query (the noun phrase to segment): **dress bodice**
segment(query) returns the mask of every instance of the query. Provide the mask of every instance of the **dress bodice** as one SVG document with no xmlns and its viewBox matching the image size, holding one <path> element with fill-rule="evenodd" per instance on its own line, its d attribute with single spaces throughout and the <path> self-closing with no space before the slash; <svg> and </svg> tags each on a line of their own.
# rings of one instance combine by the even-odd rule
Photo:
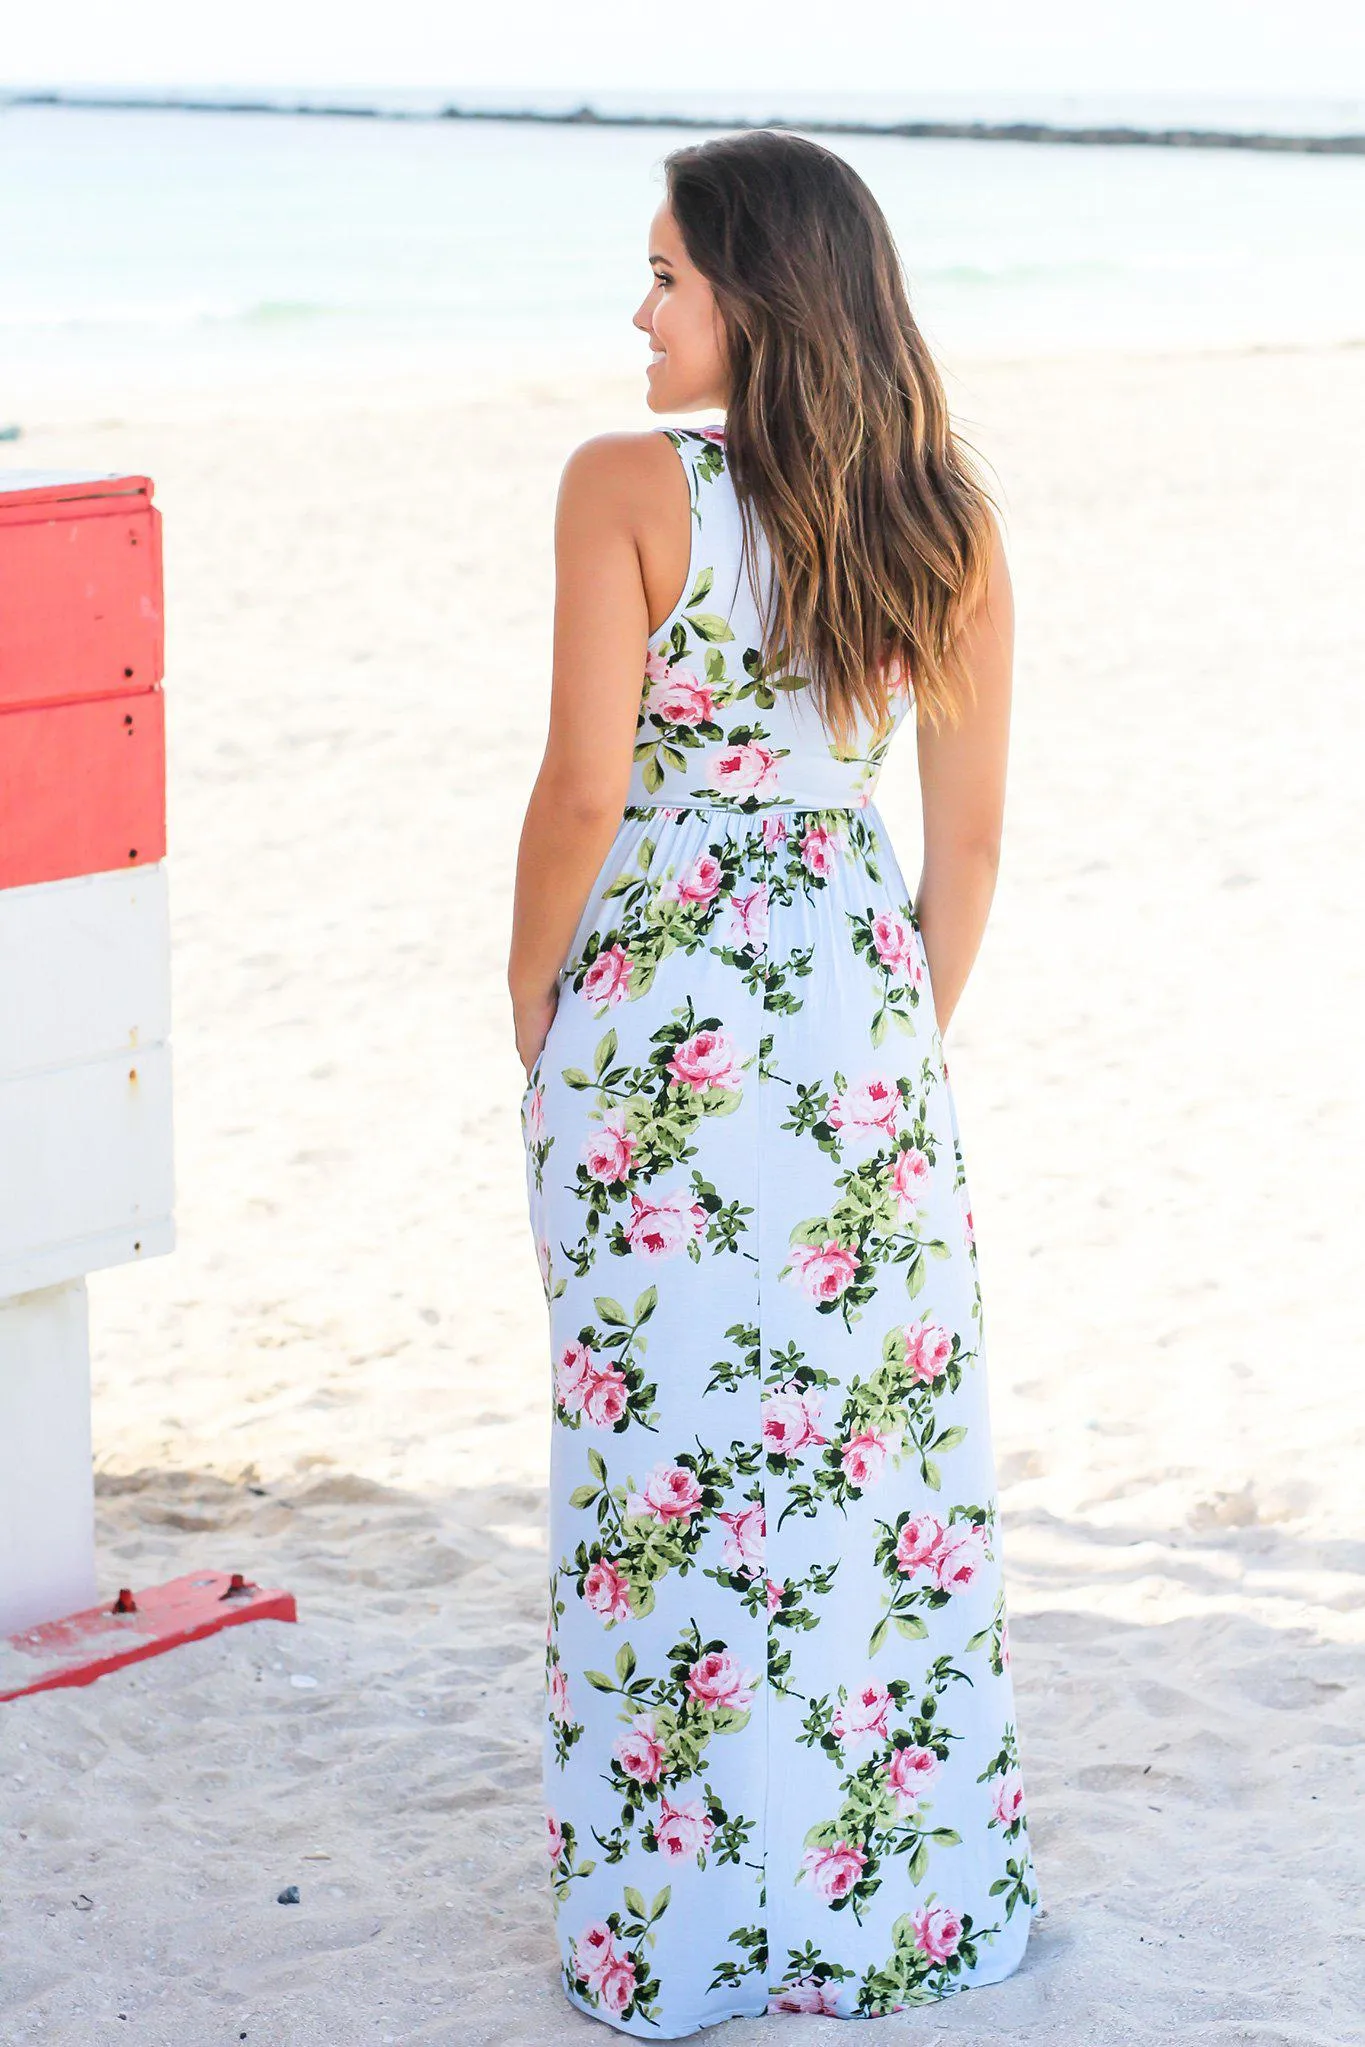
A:
<svg viewBox="0 0 1365 2047">
<path fill-rule="evenodd" d="M 754 812 L 774 808 L 862 808 L 872 801 L 882 763 L 912 695 L 903 684 L 892 694 L 890 725 L 879 734 L 862 719 L 849 746 L 838 747 L 825 728 L 809 681 L 763 670 L 760 653 L 762 610 L 743 564 L 741 519 L 721 428 L 663 429 L 687 471 L 691 509 L 691 554 L 683 598 L 650 641 L 627 805 L 634 808 L 670 806 Z M 758 574 L 770 575 L 771 558 L 760 534 Z"/>
</svg>

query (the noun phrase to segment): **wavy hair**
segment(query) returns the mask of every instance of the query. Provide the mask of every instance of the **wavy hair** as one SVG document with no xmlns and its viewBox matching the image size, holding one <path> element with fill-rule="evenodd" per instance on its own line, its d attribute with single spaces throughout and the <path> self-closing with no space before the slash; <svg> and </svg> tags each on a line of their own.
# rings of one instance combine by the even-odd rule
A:
<svg viewBox="0 0 1365 2047">
<path fill-rule="evenodd" d="M 677 149 L 665 158 L 668 202 L 690 259 L 713 287 L 730 375 L 725 427 L 729 464 L 741 510 L 745 562 L 756 591 L 760 530 L 772 555 L 763 648 L 765 667 L 806 672 L 827 728 L 838 743 L 850 743 L 860 714 L 882 733 L 889 723 L 891 689 L 908 678 L 917 711 L 935 724 L 957 722 L 972 685 L 957 649 L 961 628 L 984 591 L 993 543 L 988 494 L 950 420 L 941 378 L 911 311 L 901 261 L 884 215 L 865 183 L 843 159 L 806 137 L 757 129 Z"/>
</svg>

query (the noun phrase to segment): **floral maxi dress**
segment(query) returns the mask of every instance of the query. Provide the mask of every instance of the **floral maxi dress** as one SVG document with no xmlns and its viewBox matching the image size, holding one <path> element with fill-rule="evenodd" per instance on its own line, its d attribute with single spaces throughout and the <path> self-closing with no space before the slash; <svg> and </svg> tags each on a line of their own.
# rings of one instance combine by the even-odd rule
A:
<svg viewBox="0 0 1365 2047">
<path fill-rule="evenodd" d="M 872 2018 L 1005 1977 L 1020 1963 L 1036 1901 L 1014 1717 L 974 1238 L 959 1135 L 914 907 L 872 793 L 910 694 L 897 691 L 889 725 L 848 750 L 832 746 L 802 679 L 766 671 L 722 430 L 665 430 L 688 472 L 693 518 L 687 593 L 648 652 L 629 800 L 560 972 L 558 1007 L 521 1104 L 531 1219 L 549 1311 L 553 1378 L 544 1766 L 550 1864 L 565 1995 L 576 2008 L 638 2038 L 677 2038 L 733 2016 L 785 2011 Z"/>
</svg>

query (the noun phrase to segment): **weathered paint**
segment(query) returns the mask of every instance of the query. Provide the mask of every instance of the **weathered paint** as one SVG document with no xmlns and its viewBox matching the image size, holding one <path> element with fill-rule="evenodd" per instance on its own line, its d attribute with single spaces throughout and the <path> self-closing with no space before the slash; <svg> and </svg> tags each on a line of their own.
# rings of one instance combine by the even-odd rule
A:
<svg viewBox="0 0 1365 2047">
<path fill-rule="evenodd" d="M 160 861 L 165 849 L 161 520 L 147 478 L 0 470 L 0 889 Z"/>
<path fill-rule="evenodd" d="M 173 1196 L 169 1051 L 164 1044 L 0 1082 L 0 1298 L 36 1285 L 171 1249 Z"/>
<path fill-rule="evenodd" d="M 0 1628 L 1 1636 L 87 1605 L 95 1596 L 88 1328 L 86 1290 L 83 1278 L 0 1303 Z"/>
<path fill-rule="evenodd" d="M 204 1570 L 135 1593 L 131 1609 L 119 1612 L 114 1601 L 25 1632 L 11 1631 L 11 1641 L 0 1645 L 0 1702 L 43 1690 L 89 1684 L 103 1674 L 230 1627 L 268 1618 L 290 1623 L 297 1621 L 296 1602 L 289 1592 L 239 1582 L 242 1576 Z"/>
<path fill-rule="evenodd" d="M 162 692 L 153 691 L 0 712 L 0 889 L 159 862 L 165 855 L 165 754 Z"/>
<path fill-rule="evenodd" d="M 160 864 L 127 872 L 96 874 L 0 891 L 0 1078 L 9 1080 L 25 1074 L 164 1044 L 170 1031 L 169 939 L 166 868 Z"/>
<path fill-rule="evenodd" d="M 156 688 L 163 673 L 161 520 L 145 477 L 76 478 L 0 472 L 0 710 Z"/>
</svg>

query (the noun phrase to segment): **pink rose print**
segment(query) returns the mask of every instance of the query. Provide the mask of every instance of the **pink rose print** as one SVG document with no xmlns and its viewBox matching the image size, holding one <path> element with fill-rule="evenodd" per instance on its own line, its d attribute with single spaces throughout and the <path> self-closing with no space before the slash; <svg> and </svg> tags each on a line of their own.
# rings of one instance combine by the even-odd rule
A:
<svg viewBox="0 0 1365 2047">
<path fill-rule="evenodd" d="M 587 1420 L 598 1426 L 614 1427 L 627 1409 L 627 1389 L 625 1377 L 612 1366 L 603 1371 L 594 1373 L 583 1390 L 582 1397 L 583 1412 Z"/>
<path fill-rule="evenodd" d="M 658 1849 L 664 1859 L 673 1861 L 695 1860 L 710 1844 L 715 1824 L 700 1800 L 677 1806 L 671 1804 L 666 1793 L 661 1796 L 660 1814 L 654 1823 L 654 1834 Z"/>
<path fill-rule="evenodd" d="M 789 1383 L 764 1396 L 761 1409 L 761 1429 L 764 1446 L 770 1456 L 791 1457 L 810 1445 L 823 1445 L 829 1440 L 819 1429 L 823 1399 L 817 1394 L 802 1391 L 796 1382 Z"/>
<path fill-rule="evenodd" d="M 1024 1809 L 1024 1793 L 1021 1773 L 1016 1769 L 1010 1768 L 998 1782 L 994 1792 L 993 1807 L 995 1819 L 1007 1828 L 1019 1819 Z"/>
<path fill-rule="evenodd" d="M 702 1503 L 702 1489 L 694 1473 L 685 1467 L 664 1460 L 654 1466 L 641 1492 L 629 1494 L 626 1505 L 627 1513 L 636 1518 L 650 1517 L 662 1523 L 688 1521 Z"/>
<path fill-rule="evenodd" d="M 767 1611 L 770 1617 L 779 1607 L 785 1592 L 785 1585 L 777 1583 L 770 1578 L 766 1580 L 767 1603 Z"/>
<path fill-rule="evenodd" d="M 963 1212 L 965 1239 L 969 1248 L 973 1247 L 975 1243 L 972 1209 L 966 1199 L 965 1194 L 961 1194 L 960 1199 Z"/>
<path fill-rule="evenodd" d="M 766 883 L 758 883 L 747 895 L 735 894 L 729 898 L 730 924 L 729 937 L 751 946 L 757 952 L 766 948 L 769 926 L 769 895 Z"/>
<path fill-rule="evenodd" d="M 751 1673 L 745 1673 L 729 1650 L 710 1650 L 694 1663 L 684 1684 L 688 1695 L 699 1704 L 711 1710 L 746 1710 L 752 1706 L 757 1678 Z"/>
<path fill-rule="evenodd" d="M 890 1694 L 885 1686 L 873 1680 L 835 1709 L 832 1721 L 832 1733 L 847 1748 L 856 1748 L 872 1737 L 880 1741 L 887 1738 L 887 1716 L 891 1703 Z"/>
<path fill-rule="evenodd" d="M 615 1106 L 604 1114 L 600 1128 L 590 1133 L 583 1147 L 582 1155 L 590 1177 L 605 1184 L 617 1184 L 627 1179 L 633 1167 L 637 1143 L 636 1137 L 625 1129 L 625 1110 Z"/>
<path fill-rule="evenodd" d="M 611 1006 L 619 1004 L 628 995 L 630 978 L 634 963 L 626 950 L 618 944 L 608 948 L 599 954 L 586 971 L 580 992 L 585 1000 L 591 1003 L 606 1003 Z"/>
<path fill-rule="evenodd" d="M 874 947 L 881 964 L 893 975 L 902 975 L 917 987 L 922 979 L 922 967 L 916 934 L 912 925 L 893 912 L 885 911 L 874 916 L 871 927 Z"/>
<path fill-rule="evenodd" d="M 617 1956 L 603 1972 L 596 1986 L 602 2007 L 618 2015 L 623 2014 L 632 2002 L 637 1986 L 637 1976 L 634 1962 L 627 1956 Z"/>
<path fill-rule="evenodd" d="M 911 1921 L 917 1947 L 932 1963 L 939 1964 L 949 1959 L 957 1949 L 963 1930 L 960 1918 L 945 1906 L 925 1906 L 912 1915 Z"/>
<path fill-rule="evenodd" d="M 874 1075 L 832 1098 L 826 1117 L 830 1127 L 852 1137 L 894 1138 L 897 1133 L 897 1116 L 902 1103 L 894 1080 Z"/>
<path fill-rule="evenodd" d="M 597 1922 L 585 1928 L 575 1943 L 575 1974 L 595 1990 L 599 1990 L 602 1975 L 616 1960 L 613 1933 L 605 1923 Z"/>
<path fill-rule="evenodd" d="M 646 1200 L 637 1193 L 631 1193 L 632 1213 L 624 1232 L 631 1250 L 651 1259 L 672 1256 L 685 1249 L 686 1244 L 705 1233 L 706 1211 L 699 1203 L 690 1202 L 682 1189 L 655 1200 Z"/>
<path fill-rule="evenodd" d="M 726 438 L 726 429 L 716 427 L 706 427 L 698 430 L 702 438 L 717 445 L 725 446 Z"/>
<path fill-rule="evenodd" d="M 546 1133 L 543 1084 L 538 1081 L 526 1101 L 523 1111 L 525 1133 L 529 1143 L 533 1146 L 543 1143 Z"/>
<path fill-rule="evenodd" d="M 784 843 L 789 835 L 786 820 L 780 816 L 770 816 L 763 819 L 760 828 L 761 839 L 766 850 L 771 852 Z"/>
<path fill-rule="evenodd" d="M 789 1985 L 769 1995 L 767 2014 L 792 2013 L 805 2013 L 838 2017 L 838 1989 L 832 1981 L 821 1981 L 811 1978 L 797 1978 Z"/>
<path fill-rule="evenodd" d="M 752 1578 L 763 1574 L 766 1538 L 765 1511 L 763 1501 L 748 1504 L 736 1513 L 721 1512 L 717 1518 L 728 1530 L 722 1551 L 721 1564 L 728 1571 L 741 1571 Z"/>
<path fill-rule="evenodd" d="M 842 1840 L 832 1845 L 817 1845 L 806 1849 L 802 1862 L 802 1876 L 808 1876 L 816 1894 L 827 1901 L 835 1901 L 846 1896 L 858 1881 L 868 1858 L 855 1844 Z"/>
<path fill-rule="evenodd" d="M 548 1683 L 549 1714 L 558 1724 L 566 1724 L 571 1718 L 567 1678 L 561 1665 L 555 1664 L 549 1674 Z"/>
<path fill-rule="evenodd" d="M 930 1163 L 925 1153 L 914 1147 L 897 1150 L 893 1156 L 889 1176 L 893 1191 L 903 1210 L 912 1209 L 929 1190 L 931 1174 Z"/>
<path fill-rule="evenodd" d="M 647 653 L 645 665 L 645 679 L 656 683 L 667 678 L 671 666 L 666 655 L 651 649 Z"/>
<path fill-rule="evenodd" d="M 1007 1670 L 1010 1666 L 1011 1660 L 1011 1653 L 1009 1641 L 1009 1628 L 1008 1619 L 1002 1621 L 1000 1644 L 1000 1655 L 1002 1664 Z"/>
<path fill-rule="evenodd" d="M 564 1850 L 564 1837 L 561 1825 L 553 1810 L 548 1810 L 546 1814 L 548 1855 L 552 1863 L 558 1862 Z"/>
<path fill-rule="evenodd" d="M 943 1524 L 932 1514 L 925 1513 L 909 1518 L 904 1525 L 897 1540 L 896 1553 L 897 1568 L 908 1576 L 931 1561 L 944 1535 Z"/>
<path fill-rule="evenodd" d="M 669 1063 L 668 1070 L 678 1084 L 699 1093 L 712 1088 L 739 1088 L 742 1084 L 742 1065 L 738 1054 L 727 1032 L 705 1029 L 696 1033 L 680 1046 Z"/>
<path fill-rule="evenodd" d="M 947 1529 L 930 1562 L 935 1582 L 940 1589 L 956 1595 L 968 1589 L 987 1560 L 987 1548 L 984 1530 L 971 1523 L 961 1523 Z"/>
<path fill-rule="evenodd" d="M 900 1440 L 876 1429 L 866 1429 L 848 1440 L 841 1452 L 841 1466 L 852 1489 L 861 1490 L 881 1479 L 888 1453 Z"/>
<path fill-rule="evenodd" d="M 837 1300 L 852 1282 L 857 1272 L 858 1254 L 832 1241 L 822 1246 L 795 1245 L 791 1247 L 790 1260 L 794 1279 L 811 1299 L 819 1303 Z"/>
<path fill-rule="evenodd" d="M 585 1577 L 583 1595 L 585 1604 L 605 1621 L 624 1621 L 630 1617 L 629 1588 L 627 1580 L 611 1562 L 603 1559 L 592 1565 Z"/>
<path fill-rule="evenodd" d="M 715 713 L 714 692 L 689 670 L 675 669 L 659 677 L 651 677 L 652 686 L 646 694 L 643 709 L 661 723 L 691 728 L 714 720 Z"/>
<path fill-rule="evenodd" d="M 846 841 L 842 833 L 819 823 L 812 823 L 807 828 L 802 838 L 800 851 L 803 864 L 811 875 L 818 878 L 826 878 L 834 871 L 840 857 L 846 850 Z"/>
<path fill-rule="evenodd" d="M 565 1347 L 555 1365 L 555 1389 L 557 1402 L 570 1414 L 582 1409 L 586 1390 L 592 1379 L 595 1367 L 595 1356 L 582 1342 L 572 1341 Z"/>
<path fill-rule="evenodd" d="M 908 1325 L 905 1334 L 905 1362 L 915 1379 L 923 1383 L 932 1383 L 942 1376 L 952 1353 L 952 1338 L 946 1330 L 930 1320 Z"/>
<path fill-rule="evenodd" d="M 901 1811 L 905 1811 L 927 1792 L 939 1772 L 939 1760 L 932 1750 L 915 1744 L 895 1748 L 887 1764 L 886 1776 Z"/>
<path fill-rule="evenodd" d="M 616 1741 L 614 1752 L 626 1775 L 641 1783 L 656 1783 L 664 1771 L 665 1750 L 656 1733 L 652 1715 L 646 1714 L 636 1718 L 631 1728 Z"/>
<path fill-rule="evenodd" d="M 688 868 L 678 882 L 679 900 L 708 905 L 719 890 L 723 872 L 719 861 L 713 854 L 707 853 L 698 857 Z"/>
<path fill-rule="evenodd" d="M 777 755 L 757 741 L 718 749 L 708 757 L 709 785 L 724 794 L 741 796 L 751 795 L 764 801 L 778 794 Z"/>
</svg>

